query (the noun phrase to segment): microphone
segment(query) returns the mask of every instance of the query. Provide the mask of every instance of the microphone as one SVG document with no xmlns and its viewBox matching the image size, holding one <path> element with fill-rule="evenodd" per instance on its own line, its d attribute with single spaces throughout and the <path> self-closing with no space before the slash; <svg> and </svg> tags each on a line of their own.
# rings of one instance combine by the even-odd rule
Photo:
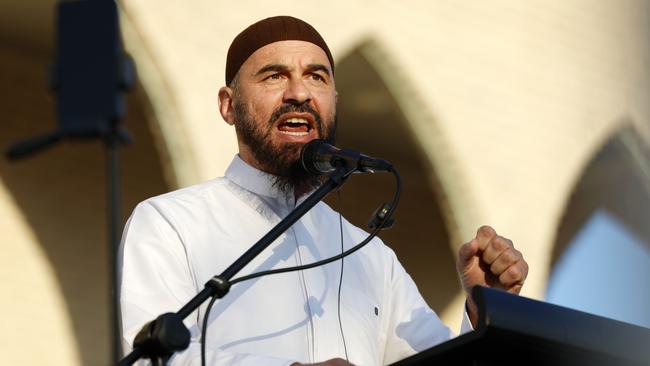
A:
<svg viewBox="0 0 650 366">
<path fill-rule="evenodd" d="M 320 175 L 328 173 L 342 167 L 352 168 L 356 171 L 363 172 L 390 171 L 392 168 L 392 164 L 384 160 L 364 155 L 354 150 L 340 149 L 328 143 L 321 139 L 315 139 L 304 145 L 301 152 L 301 161 L 304 168 L 309 172 L 315 175 Z"/>
</svg>

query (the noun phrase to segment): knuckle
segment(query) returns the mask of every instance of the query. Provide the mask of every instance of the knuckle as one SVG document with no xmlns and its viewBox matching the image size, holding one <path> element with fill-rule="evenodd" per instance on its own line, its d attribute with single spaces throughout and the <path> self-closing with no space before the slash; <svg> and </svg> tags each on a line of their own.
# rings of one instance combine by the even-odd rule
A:
<svg viewBox="0 0 650 366">
<path fill-rule="evenodd" d="M 513 266 L 509 268 L 507 272 L 508 272 L 509 276 L 513 278 L 513 279 L 517 279 L 521 276 L 521 272 L 519 268 L 517 266 Z"/>
<path fill-rule="evenodd" d="M 511 240 L 499 235 L 497 235 L 496 239 L 501 247 L 504 248 L 513 248 L 512 242 Z"/>
<path fill-rule="evenodd" d="M 507 272 L 503 272 L 499 277 L 499 280 L 501 284 L 507 284 L 511 282 L 511 281 L 508 270 Z"/>
<path fill-rule="evenodd" d="M 517 259 L 521 260 L 522 258 L 523 260 L 523 255 L 520 251 L 513 248 L 513 251 Z"/>
<path fill-rule="evenodd" d="M 499 266 L 497 262 L 495 260 L 490 266 L 490 271 L 495 275 L 499 273 Z"/>
<path fill-rule="evenodd" d="M 490 240 L 489 245 L 496 249 L 502 249 L 503 245 L 503 244 L 499 236 L 495 236 Z"/>
<path fill-rule="evenodd" d="M 496 234 L 495 230 L 491 227 L 487 225 L 483 225 L 477 230 L 477 234 L 480 235 L 488 237 L 491 237 L 495 235 Z"/>
<path fill-rule="evenodd" d="M 483 253 L 482 260 L 488 264 L 492 264 L 496 261 L 497 257 L 495 254 L 489 251 L 488 251 Z"/>
<path fill-rule="evenodd" d="M 498 236 L 494 239 L 493 240 L 495 248 L 499 249 L 499 250 L 503 251 L 508 249 L 508 247 L 507 243 L 504 238 Z"/>
<path fill-rule="evenodd" d="M 516 253 L 515 253 L 511 250 L 507 250 L 502 254 L 504 257 L 504 261 L 508 263 L 514 263 L 517 259 Z"/>
</svg>

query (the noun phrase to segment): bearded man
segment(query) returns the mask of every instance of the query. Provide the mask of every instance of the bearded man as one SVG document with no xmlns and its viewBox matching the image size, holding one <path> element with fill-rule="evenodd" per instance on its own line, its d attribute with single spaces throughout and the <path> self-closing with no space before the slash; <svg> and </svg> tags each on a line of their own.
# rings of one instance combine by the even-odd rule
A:
<svg viewBox="0 0 650 366">
<path fill-rule="evenodd" d="M 227 56 L 226 85 L 219 90 L 219 110 L 225 121 L 235 127 L 239 149 L 224 177 L 146 200 L 137 206 L 125 228 L 120 254 L 120 296 L 124 350 L 130 350 L 135 335 L 144 323 L 165 312 L 176 311 L 195 295 L 212 276 L 226 268 L 300 203 L 322 180 L 303 171 L 299 158 L 302 145 L 316 138 L 332 140 L 335 134 L 337 93 L 335 87 L 333 58 L 324 40 L 312 26 L 296 18 L 281 16 L 262 20 L 247 28 L 234 39 Z M 219 300 L 209 314 L 206 345 L 207 362 L 211 365 L 298 365 L 302 363 L 317 363 L 325 365 L 378 365 L 392 363 L 444 341 L 454 336 L 423 300 L 414 283 L 390 249 L 375 237 L 367 246 L 342 260 L 308 270 L 263 277 L 235 285 L 224 299 Z M 240 275 L 310 263 L 336 255 L 362 241 L 368 234 L 351 224 L 321 201 L 245 268 Z M 527 264 L 511 243 L 487 226 L 479 229 L 475 238 L 460 247 L 457 269 L 466 292 L 475 285 L 489 285 L 514 293 L 519 292 L 528 271 Z M 172 364 L 200 364 L 200 329 L 205 313 L 205 305 L 184 321 L 193 335 L 189 348 L 170 359 Z M 469 330 L 477 317 L 476 308 L 469 297 L 461 332 Z"/>
</svg>

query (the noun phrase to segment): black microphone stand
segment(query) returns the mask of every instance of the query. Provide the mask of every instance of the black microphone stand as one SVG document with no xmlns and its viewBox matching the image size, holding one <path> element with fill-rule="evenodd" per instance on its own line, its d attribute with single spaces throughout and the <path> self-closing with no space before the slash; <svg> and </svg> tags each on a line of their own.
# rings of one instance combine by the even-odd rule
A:
<svg viewBox="0 0 650 366">
<path fill-rule="evenodd" d="M 189 330 L 184 325 L 183 320 L 193 312 L 206 300 L 211 297 L 222 298 L 228 293 L 230 286 L 229 280 L 250 262 L 330 192 L 341 187 L 345 181 L 356 169 L 345 166 L 334 171 L 326 182 L 309 196 L 273 228 L 224 271 L 219 275 L 215 276 L 206 283 L 203 290 L 196 295 L 176 313 L 167 313 L 144 325 L 135 338 L 133 351 L 122 359 L 117 365 L 131 365 L 143 356 L 150 359 L 153 365 L 165 365 L 174 352 L 181 351 L 188 347 L 190 340 Z"/>
<path fill-rule="evenodd" d="M 112 331 L 111 362 L 116 362 L 121 355 L 118 313 L 116 259 L 122 224 L 120 208 L 120 165 L 119 148 L 131 142 L 128 131 L 119 123 L 126 113 L 124 93 L 132 89 L 136 82 L 136 71 L 134 61 L 124 51 L 120 33 L 118 8 L 116 1 L 76 1 L 58 1 L 56 13 L 56 57 L 48 72 L 48 83 L 51 90 L 56 93 L 56 112 L 58 123 L 57 129 L 14 144 L 6 151 L 7 158 L 17 160 L 46 149 L 63 140 L 103 139 L 106 150 L 107 204 L 110 268 L 110 289 L 111 309 L 110 320 Z"/>
</svg>

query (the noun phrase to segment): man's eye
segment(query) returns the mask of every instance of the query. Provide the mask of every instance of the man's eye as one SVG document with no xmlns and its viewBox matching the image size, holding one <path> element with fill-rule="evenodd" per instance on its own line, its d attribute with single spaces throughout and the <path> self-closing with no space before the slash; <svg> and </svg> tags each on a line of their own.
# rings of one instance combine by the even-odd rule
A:
<svg viewBox="0 0 650 366">
<path fill-rule="evenodd" d="M 323 81 L 325 80 L 321 75 L 317 74 L 311 74 L 310 77 L 313 80 L 319 81 Z"/>
<path fill-rule="evenodd" d="M 274 74 L 272 74 L 266 77 L 267 80 L 278 80 L 282 78 L 282 74 L 278 73 Z"/>
</svg>

